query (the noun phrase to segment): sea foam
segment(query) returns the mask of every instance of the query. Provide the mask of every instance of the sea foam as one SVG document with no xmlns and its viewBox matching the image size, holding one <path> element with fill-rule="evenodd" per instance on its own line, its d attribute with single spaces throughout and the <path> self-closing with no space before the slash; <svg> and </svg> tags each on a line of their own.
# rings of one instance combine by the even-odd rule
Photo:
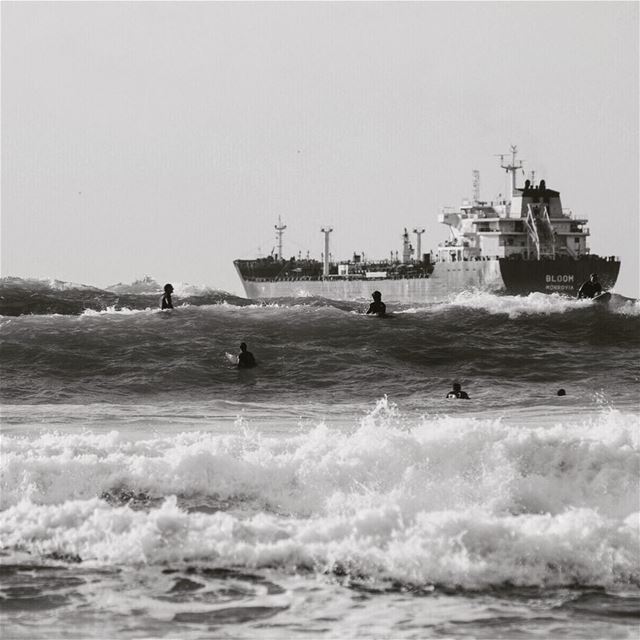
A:
<svg viewBox="0 0 640 640">
<path fill-rule="evenodd" d="M 128 506 L 114 507 L 101 500 L 69 501 L 61 505 L 36 506 L 25 499 L 1 514 L 0 524 L 4 550 L 15 548 L 45 557 L 72 558 L 94 565 L 202 562 L 224 567 L 275 568 L 285 571 L 311 571 L 347 575 L 358 580 L 391 580 L 408 585 L 439 585 L 477 589 L 506 584 L 526 586 L 598 585 L 609 586 L 640 583 L 640 568 L 637 551 L 638 513 L 623 520 L 607 518 L 591 509 L 572 509 L 558 515 L 494 515 L 482 510 L 421 512 L 411 519 L 405 519 L 399 508 L 388 505 L 363 509 L 349 515 L 320 516 L 307 519 L 284 517 L 266 513 L 244 517 L 222 512 L 212 514 L 187 512 L 178 507 L 174 496 L 167 498 L 159 508 L 138 512 Z"/>
<path fill-rule="evenodd" d="M 332 572 L 360 579 L 482 588 L 493 585 L 637 584 L 640 579 L 640 560 L 637 554 L 640 452 L 636 417 L 609 410 L 593 420 L 543 427 L 505 425 L 499 420 L 441 417 L 404 420 L 396 408 L 383 398 L 374 410 L 347 429 L 319 423 L 285 438 L 265 437 L 256 426 L 239 421 L 234 436 L 202 431 L 132 440 L 119 433 L 45 433 L 34 438 L 3 436 L 1 537 L 4 551 L 19 550 L 43 556 L 74 557 L 93 563 L 213 562 L 220 565 Z"/>
<path fill-rule="evenodd" d="M 346 430 L 319 423 L 285 438 L 262 436 L 258 426 L 237 421 L 237 434 L 223 435 L 202 431 L 133 440 L 115 431 L 107 434 L 47 432 L 34 438 L 3 436 L 1 508 L 12 506 L 27 495 L 35 504 L 55 504 L 74 499 L 90 499 L 119 486 L 160 497 L 170 495 L 213 495 L 229 499 L 240 496 L 278 511 L 308 516 L 386 503 L 401 505 L 404 515 L 449 508 L 464 509 L 479 506 L 493 513 L 559 513 L 568 508 L 591 508 L 609 516 L 624 517 L 637 509 L 640 466 L 637 416 L 606 410 L 597 418 L 547 427 L 505 424 L 500 420 L 442 416 L 405 420 L 385 398 L 371 413 Z"/>
</svg>

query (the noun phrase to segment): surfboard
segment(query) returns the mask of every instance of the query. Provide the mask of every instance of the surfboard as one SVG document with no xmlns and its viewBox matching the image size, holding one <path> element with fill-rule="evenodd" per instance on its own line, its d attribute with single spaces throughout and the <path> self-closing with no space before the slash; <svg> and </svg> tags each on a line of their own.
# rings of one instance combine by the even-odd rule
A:
<svg viewBox="0 0 640 640">
<path fill-rule="evenodd" d="M 227 359 L 231 364 L 236 365 L 238 364 L 238 356 L 230 353 L 226 351 L 225 355 Z"/>
<path fill-rule="evenodd" d="M 593 301 L 600 304 L 607 304 L 611 300 L 611 296 L 612 294 L 608 292 L 603 292 L 593 297 Z"/>
</svg>

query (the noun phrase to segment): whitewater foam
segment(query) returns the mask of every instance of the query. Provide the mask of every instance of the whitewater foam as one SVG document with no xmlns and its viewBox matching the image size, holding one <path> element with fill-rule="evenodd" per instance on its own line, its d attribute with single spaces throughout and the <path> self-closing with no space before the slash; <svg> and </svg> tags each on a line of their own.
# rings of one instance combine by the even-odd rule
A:
<svg viewBox="0 0 640 640">
<path fill-rule="evenodd" d="M 136 512 L 128 506 L 114 508 L 101 500 L 70 501 L 58 506 L 36 506 L 25 499 L 0 515 L 0 531 L 5 549 L 18 548 L 43 557 L 75 557 L 89 564 L 150 564 L 206 561 L 223 567 L 274 568 L 295 573 L 301 570 L 345 573 L 359 579 L 392 580 L 405 584 L 426 585 L 430 584 L 477 589 L 501 585 L 538 586 L 639 584 L 640 568 L 637 552 L 638 513 L 621 521 L 609 519 L 590 509 L 570 510 L 558 515 L 497 516 L 481 510 L 422 512 L 407 522 L 398 508 L 389 505 L 360 510 L 356 514 L 308 519 L 284 518 L 263 512 L 243 519 L 228 513 L 189 513 L 179 508 L 174 497 L 167 498 L 160 508 Z"/>
<path fill-rule="evenodd" d="M 584 299 L 580 300 L 569 298 L 556 293 L 546 294 L 537 292 L 531 293 L 526 296 L 499 296 L 483 292 L 462 292 L 446 303 L 439 305 L 439 308 L 461 307 L 471 309 L 482 310 L 494 314 L 506 314 L 510 318 L 516 318 L 522 315 L 541 315 L 560 314 L 579 309 L 587 308 L 593 305 L 593 301 Z"/>
<path fill-rule="evenodd" d="M 607 410 L 594 421 L 573 422 L 547 427 L 515 426 L 494 420 L 454 417 L 403 419 L 398 410 L 383 403 L 349 429 L 332 428 L 322 423 L 284 438 L 264 436 L 256 425 L 239 420 L 234 436 L 198 431 L 135 440 L 115 431 L 105 434 L 46 433 L 32 437 L 2 436 L 2 508 L 8 508 L 27 496 L 34 504 L 59 504 L 68 500 L 89 499 L 121 487 L 154 497 L 203 495 L 257 505 L 267 510 L 308 516 L 349 511 L 381 504 L 399 505 L 404 517 L 413 517 L 417 512 L 480 507 L 494 514 L 548 513 L 557 514 L 569 508 L 589 508 L 611 517 L 625 517 L 637 509 L 640 460 L 637 416 Z"/>
</svg>

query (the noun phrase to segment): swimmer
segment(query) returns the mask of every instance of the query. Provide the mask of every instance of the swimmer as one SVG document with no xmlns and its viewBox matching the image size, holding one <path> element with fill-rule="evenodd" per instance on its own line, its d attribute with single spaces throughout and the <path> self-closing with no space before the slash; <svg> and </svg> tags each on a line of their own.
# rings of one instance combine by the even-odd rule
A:
<svg viewBox="0 0 640 640">
<path fill-rule="evenodd" d="M 161 309 L 173 309 L 171 294 L 173 293 L 173 286 L 167 282 L 164 287 L 164 293 L 161 299 Z"/>
<path fill-rule="evenodd" d="M 382 316 L 386 314 L 386 305 L 382 302 L 381 297 L 381 293 L 378 291 L 374 291 L 372 295 L 373 301 L 370 305 L 369 309 L 367 310 L 366 314 L 375 314 L 379 316 Z"/>
<path fill-rule="evenodd" d="M 254 357 L 252 353 L 248 351 L 246 343 L 242 342 L 240 345 L 241 352 L 238 356 L 238 361 L 237 366 L 240 368 L 250 368 L 256 366 L 256 362 Z"/>
<path fill-rule="evenodd" d="M 557 396 L 565 396 L 566 394 L 566 393 L 565 389 L 561 388 L 557 391 Z"/>
<path fill-rule="evenodd" d="M 456 399 L 469 399 L 468 394 L 464 391 L 461 390 L 461 386 L 459 382 L 454 382 L 452 391 L 447 394 L 446 398 L 449 399 L 455 398 Z"/>
</svg>

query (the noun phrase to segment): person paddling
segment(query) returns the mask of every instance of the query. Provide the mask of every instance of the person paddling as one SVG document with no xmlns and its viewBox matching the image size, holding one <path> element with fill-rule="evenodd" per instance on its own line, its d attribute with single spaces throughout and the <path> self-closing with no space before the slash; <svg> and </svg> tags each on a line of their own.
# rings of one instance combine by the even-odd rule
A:
<svg viewBox="0 0 640 640">
<path fill-rule="evenodd" d="M 467 393 L 461 389 L 460 383 L 454 381 L 452 391 L 448 392 L 446 398 L 449 399 L 470 399 Z"/>
<path fill-rule="evenodd" d="M 370 305 L 369 309 L 367 310 L 366 314 L 375 314 L 379 316 L 382 316 L 386 314 L 386 305 L 382 302 L 381 297 L 381 293 L 378 291 L 374 291 L 372 295 L 373 301 Z"/>
<path fill-rule="evenodd" d="M 170 283 L 166 283 L 164 287 L 164 293 L 161 299 L 161 309 L 173 309 L 172 299 L 171 295 L 174 291 L 173 287 Z"/>
<path fill-rule="evenodd" d="M 589 279 L 582 284 L 578 291 L 578 298 L 593 298 L 601 293 L 602 293 L 602 287 L 598 280 L 597 273 L 592 273 Z"/>
<path fill-rule="evenodd" d="M 240 345 L 241 352 L 238 356 L 238 360 L 237 365 L 240 368 L 251 368 L 257 365 L 255 358 L 252 353 L 247 350 L 247 346 L 245 342 L 242 342 Z"/>
</svg>

